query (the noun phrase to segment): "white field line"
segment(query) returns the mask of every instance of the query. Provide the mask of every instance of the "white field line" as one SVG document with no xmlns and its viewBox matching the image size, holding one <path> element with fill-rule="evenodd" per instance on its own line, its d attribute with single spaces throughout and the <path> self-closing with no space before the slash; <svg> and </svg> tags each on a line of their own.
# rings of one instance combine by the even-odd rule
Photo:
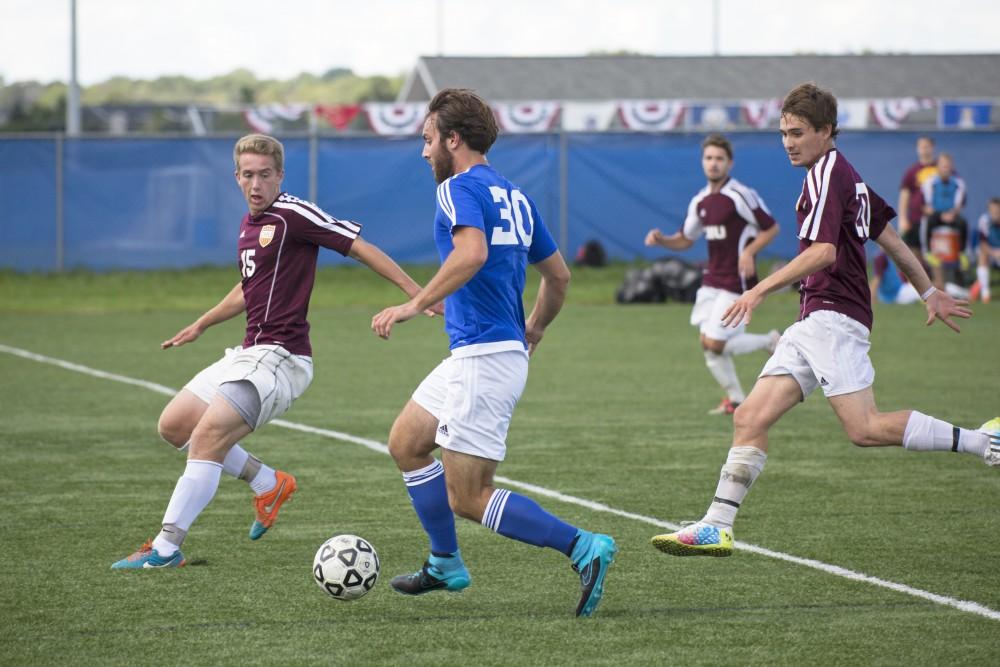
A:
<svg viewBox="0 0 1000 667">
<path fill-rule="evenodd" d="M 747 543 L 737 541 L 736 546 L 740 550 L 804 566 L 837 576 L 878 586 L 991 619 L 1000 621 L 1000 612 L 980 604 L 933 593 L 819 561 L 800 557 Z M 607 513 L 669 530 L 678 530 L 680 525 L 648 516 L 614 508 L 599 502 L 568 495 L 543 487 L 503 477 L 497 476 L 496 481 L 563 502 L 583 507 L 598 512 Z M 158 393 L 173 396 L 177 390 L 158 384 L 103 371 L 9 346 L 0 344 L 0 352 L 78 372 L 95 377 L 145 388 Z M 388 447 L 380 442 L 345 433 L 277 419 L 270 422 L 277 426 L 360 445 L 383 454 L 388 454 Z"/>
</svg>

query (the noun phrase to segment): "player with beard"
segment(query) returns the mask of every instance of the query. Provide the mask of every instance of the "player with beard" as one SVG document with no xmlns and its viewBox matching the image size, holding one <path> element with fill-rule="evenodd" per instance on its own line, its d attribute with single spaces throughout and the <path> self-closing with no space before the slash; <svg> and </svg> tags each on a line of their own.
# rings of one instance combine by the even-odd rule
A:
<svg viewBox="0 0 1000 667">
<path fill-rule="evenodd" d="M 745 397 L 732 356 L 762 350 L 772 352 L 779 338 L 777 329 L 765 334 L 747 334 L 744 326 L 722 327 L 722 315 L 740 294 L 757 284 L 755 256 L 777 236 L 779 228 L 763 201 L 755 191 L 729 176 L 734 162 L 732 145 L 725 137 L 713 133 L 702 142 L 702 167 L 708 183 L 690 202 L 682 229 L 668 237 L 658 229 L 652 229 L 646 235 L 645 246 L 660 246 L 673 250 L 687 250 L 703 233 L 707 239 L 708 261 L 691 315 L 690 323 L 698 328 L 707 368 L 726 394 L 719 406 L 711 410 L 709 414 L 732 414 Z"/>
<path fill-rule="evenodd" d="M 780 118 L 780 133 L 792 166 L 808 169 L 796 207 L 800 244 L 798 257 L 741 295 L 724 314 L 724 325 L 748 323 L 753 312 L 771 292 L 801 280 L 800 317 L 785 332 L 745 402 L 734 413 L 734 438 L 713 499 L 703 519 L 674 533 L 655 536 L 651 541 L 659 550 L 676 555 L 729 556 L 733 550 L 733 521 L 748 491 L 766 463 L 771 426 L 820 386 L 852 443 L 862 447 L 901 446 L 911 451 L 950 451 L 978 456 L 989 466 L 1000 466 L 1000 417 L 986 423 L 978 430 L 964 429 L 913 410 L 879 412 L 873 393 L 874 370 L 868 352 L 873 319 L 864 245 L 869 238 L 875 241 L 905 274 L 926 303 L 928 326 L 938 319 L 957 332 L 959 328 L 951 317 L 969 318 L 968 304 L 934 288 L 925 270 L 889 223 L 896 214 L 866 183 L 834 145 L 837 134 L 837 101 L 832 94 L 810 83 L 798 86 L 785 97 Z"/>
<path fill-rule="evenodd" d="M 423 131 L 423 157 L 429 162 L 438 183 L 434 236 L 443 265 L 423 289 L 407 303 L 384 310 L 373 317 L 372 328 L 381 337 L 388 338 L 395 323 L 403 322 L 445 299 L 445 330 L 449 334 L 451 354 L 422 381 L 394 423 L 389 438 L 389 450 L 399 468 L 417 514 L 430 541 L 430 554 L 421 570 L 393 578 L 390 585 L 401 594 L 417 595 L 433 591 L 460 591 L 472 580 L 459 551 L 453 514 L 479 522 L 503 536 L 565 554 L 580 577 L 582 591 L 575 615 L 591 616 L 601 599 L 605 576 L 617 550 L 613 538 L 580 529 L 553 516 L 528 497 L 494 486 L 494 472 L 506 453 L 506 437 L 512 413 L 526 383 L 529 357 L 562 307 L 571 274 L 531 199 L 494 169 L 484 157 L 499 133 L 491 108 L 469 89 L 444 89 L 431 100 Z M 541 273 L 538 297 L 526 321 L 522 301 L 528 262 Z M 441 461 L 431 455 L 440 446 Z"/>
</svg>

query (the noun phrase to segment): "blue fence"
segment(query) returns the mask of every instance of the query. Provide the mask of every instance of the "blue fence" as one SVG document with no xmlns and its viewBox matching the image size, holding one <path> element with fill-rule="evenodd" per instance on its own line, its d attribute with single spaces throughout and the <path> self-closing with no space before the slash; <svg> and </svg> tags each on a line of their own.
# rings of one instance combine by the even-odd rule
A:
<svg viewBox="0 0 1000 667">
<path fill-rule="evenodd" d="M 231 152 L 235 137 L 217 138 L 0 138 L 0 237 L 4 241 L 1 268 L 49 271 L 60 268 L 139 269 L 235 263 L 235 231 L 246 208 L 234 180 Z M 569 256 L 588 239 L 599 239 L 613 259 L 653 258 L 663 252 L 641 246 L 646 231 L 655 225 L 670 233 L 680 226 L 691 196 L 705 184 L 700 165 L 700 135 L 670 134 L 657 135 L 601 133 L 503 136 L 490 153 L 491 162 L 533 197 L 548 225 Z M 302 138 L 286 138 L 286 190 L 302 197 L 311 197 L 330 214 L 362 222 L 365 236 L 401 262 L 436 262 L 430 231 L 435 203 L 433 178 L 420 155 L 422 144 L 418 138 Z M 767 255 L 793 257 L 797 248 L 793 207 L 800 191 L 804 171 L 789 166 L 776 133 L 732 133 L 735 154 L 734 176 L 757 189 L 783 228 Z M 914 161 L 915 134 L 904 132 L 843 133 L 837 145 L 876 191 L 895 205 L 901 173 Z M 985 209 L 986 198 L 1000 194 L 1000 132 L 935 133 L 939 149 L 952 153 L 968 185 L 970 222 Z M 704 241 L 688 253 L 693 260 L 705 257 Z M 344 261 L 332 253 L 321 253 L 323 263 Z"/>
</svg>

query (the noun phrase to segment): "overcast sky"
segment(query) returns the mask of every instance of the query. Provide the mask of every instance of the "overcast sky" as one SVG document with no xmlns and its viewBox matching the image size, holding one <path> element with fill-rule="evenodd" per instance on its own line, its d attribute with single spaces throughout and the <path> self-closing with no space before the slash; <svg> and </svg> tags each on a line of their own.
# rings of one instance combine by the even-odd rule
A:
<svg viewBox="0 0 1000 667">
<path fill-rule="evenodd" d="M 140 79 L 175 74 L 203 78 L 244 67 L 265 78 L 289 78 L 303 71 L 319 74 L 333 67 L 347 67 L 360 74 L 397 74 L 410 70 L 420 55 L 581 55 L 595 51 L 629 50 L 652 55 L 707 55 L 713 53 L 712 0 L 168 0 L 77 0 L 79 79 L 85 86 L 119 74 Z M 723 55 L 857 52 L 980 53 L 1000 51 L 1000 2 L 984 0 L 798 0 L 719 0 L 719 50 Z M 0 74 L 8 83 L 21 80 L 67 80 L 69 75 L 69 0 L 0 0 Z"/>
</svg>

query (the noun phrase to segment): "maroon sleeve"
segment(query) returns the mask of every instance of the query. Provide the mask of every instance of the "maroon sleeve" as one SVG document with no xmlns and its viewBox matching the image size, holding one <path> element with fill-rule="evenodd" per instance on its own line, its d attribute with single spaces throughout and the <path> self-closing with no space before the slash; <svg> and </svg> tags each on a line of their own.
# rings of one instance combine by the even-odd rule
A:
<svg viewBox="0 0 1000 667">
<path fill-rule="evenodd" d="M 291 235 L 299 241 L 328 248 L 344 256 L 348 255 L 355 239 L 360 235 L 361 225 L 355 222 L 336 219 L 318 208 L 299 201 L 286 206 L 291 213 L 288 217 Z"/>
<path fill-rule="evenodd" d="M 896 217 L 896 211 L 872 189 L 868 188 L 871 211 L 870 229 L 868 238 L 877 239 L 881 235 L 888 223 Z"/>
<path fill-rule="evenodd" d="M 775 219 L 764 208 L 759 206 L 759 207 L 753 209 L 754 216 L 760 230 L 762 231 L 773 227 L 776 223 Z"/>
</svg>

